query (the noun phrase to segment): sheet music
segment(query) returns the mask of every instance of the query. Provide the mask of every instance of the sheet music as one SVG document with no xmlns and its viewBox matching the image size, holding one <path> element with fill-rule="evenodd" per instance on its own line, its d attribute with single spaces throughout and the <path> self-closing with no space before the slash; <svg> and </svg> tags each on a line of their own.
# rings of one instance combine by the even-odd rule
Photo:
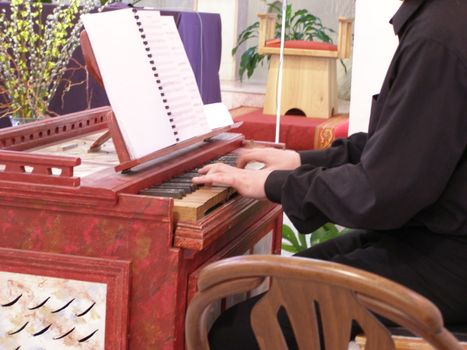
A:
<svg viewBox="0 0 467 350">
<path fill-rule="evenodd" d="M 210 131 L 204 114 L 202 101 L 195 78 L 172 16 L 162 16 L 156 11 L 140 11 L 126 9 L 83 16 L 83 22 L 89 37 L 104 82 L 105 88 L 128 150 L 132 159 L 138 158 L 174 144 Z"/>
<path fill-rule="evenodd" d="M 154 58 L 161 79 L 161 83 L 164 88 L 170 108 L 173 113 L 174 119 L 181 141 L 191 138 L 191 137 L 209 132 L 210 130 L 203 112 L 203 105 L 192 69 L 187 57 L 177 29 L 171 16 L 161 16 L 155 21 L 152 15 L 152 11 L 140 11 L 138 13 L 144 26 L 146 37 L 152 50 L 155 54 Z M 168 50 L 173 54 L 169 56 L 165 54 Z M 160 33 L 166 34 L 162 38 Z"/>
<path fill-rule="evenodd" d="M 175 24 L 171 17 L 166 17 L 162 16 L 161 19 L 166 31 L 168 40 L 172 47 L 178 70 L 181 74 L 184 87 L 190 92 L 189 96 L 191 100 L 193 113 L 196 121 L 203 134 L 210 130 L 204 111 L 202 99 L 197 85 L 195 76 L 187 56 L 182 42 Z"/>
<path fill-rule="evenodd" d="M 214 129 L 231 125 L 233 124 L 233 119 L 225 104 L 221 103 L 214 103 L 210 104 L 204 105 L 204 113 L 210 128 Z"/>
</svg>

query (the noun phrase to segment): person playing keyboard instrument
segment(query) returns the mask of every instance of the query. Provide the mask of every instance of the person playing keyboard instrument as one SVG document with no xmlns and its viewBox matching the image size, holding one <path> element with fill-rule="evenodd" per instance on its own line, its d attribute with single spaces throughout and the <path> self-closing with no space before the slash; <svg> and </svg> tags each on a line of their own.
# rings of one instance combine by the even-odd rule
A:
<svg viewBox="0 0 467 350">
<path fill-rule="evenodd" d="M 300 252 L 299 256 L 333 261 L 373 272 L 398 282 L 420 293 L 436 304 L 442 313 L 447 328 L 467 324 L 467 63 L 467 2 L 456 0 L 405 0 L 391 22 L 400 41 L 379 95 L 374 97 L 368 133 L 356 133 L 345 139 L 336 140 L 328 150 L 296 152 L 290 150 L 264 149 L 248 149 L 238 158 L 238 168 L 220 164 L 209 165 L 201 169 L 195 183 L 220 183 L 232 186 L 242 195 L 281 203 L 285 212 L 300 232 L 312 232 L 328 221 L 354 230 L 350 233 Z M 215 323 L 210 333 L 211 349 L 256 349 L 257 345 L 249 323 L 250 309 L 258 299 L 252 299 L 226 311 Z M 250 161 L 264 162 L 265 168 L 257 171 L 241 169 Z M 286 337 L 291 333 L 284 329 Z"/>
</svg>

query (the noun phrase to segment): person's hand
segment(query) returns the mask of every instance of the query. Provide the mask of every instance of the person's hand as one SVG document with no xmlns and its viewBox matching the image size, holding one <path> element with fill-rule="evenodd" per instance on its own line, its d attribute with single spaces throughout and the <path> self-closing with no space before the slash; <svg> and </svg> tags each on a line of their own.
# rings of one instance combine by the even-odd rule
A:
<svg viewBox="0 0 467 350">
<path fill-rule="evenodd" d="M 300 155 L 296 152 L 291 150 L 283 150 L 272 148 L 254 148 L 250 149 L 239 149 L 239 156 L 237 159 L 237 166 L 240 168 L 244 168 L 248 163 L 253 161 L 263 163 L 265 164 L 265 169 L 274 170 L 293 170 L 301 165 Z"/>
<path fill-rule="evenodd" d="M 193 178 L 193 183 L 198 184 L 204 184 L 209 185 L 216 184 L 228 186 L 235 188 L 242 196 L 258 199 L 265 199 L 266 197 L 264 186 L 266 180 L 271 171 L 267 169 L 261 170 L 247 170 L 234 167 L 220 163 L 216 163 L 205 166 L 199 170 L 200 176 Z"/>
</svg>

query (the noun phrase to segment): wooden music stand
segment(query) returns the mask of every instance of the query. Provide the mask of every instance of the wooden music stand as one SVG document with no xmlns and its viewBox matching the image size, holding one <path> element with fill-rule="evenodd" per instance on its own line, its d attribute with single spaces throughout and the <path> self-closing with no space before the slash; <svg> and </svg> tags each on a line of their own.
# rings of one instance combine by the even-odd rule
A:
<svg viewBox="0 0 467 350">
<path fill-rule="evenodd" d="M 183 148 L 198 143 L 227 131 L 240 125 L 236 124 L 230 126 L 218 128 L 213 130 L 208 133 L 194 137 L 165 148 L 153 152 L 139 158 L 132 158 L 130 155 L 119 126 L 113 111 L 108 122 L 109 131 L 104 134 L 96 140 L 89 150 L 91 153 L 99 150 L 102 144 L 112 138 L 119 160 L 120 164 L 114 167 L 116 171 L 124 171 L 139 165 L 166 155 Z M 86 31 L 82 31 L 80 35 L 80 43 L 85 63 L 88 71 L 103 88 L 104 86 L 102 77 Z"/>
</svg>

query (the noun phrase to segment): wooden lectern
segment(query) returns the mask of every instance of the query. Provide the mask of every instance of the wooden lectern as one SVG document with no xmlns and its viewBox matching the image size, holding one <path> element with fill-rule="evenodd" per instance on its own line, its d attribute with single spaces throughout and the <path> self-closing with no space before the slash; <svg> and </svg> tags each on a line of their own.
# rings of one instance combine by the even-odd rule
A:
<svg viewBox="0 0 467 350">
<path fill-rule="evenodd" d="M 280 115 L 284 115 L 292 109 L 300 109 L 307 117 L 324 118 L 329 118 L 336 112 L 337 104 L 337 87 L 336 64 L 337 60 L 350 57 L 352 36 L 352 20 L 341 17 L 339 22 L 338 45 L 306 41 L 285 41 L 283 73 L 283 89 Z M 274 40 L 276 18 L 275 14 L 260 14 L 259 45 L 259 54 L 271 55 L 264 109 L 264 114 L 276 114 L 276 107 L 280 45 L 280 40 Z"/>
</svg>

